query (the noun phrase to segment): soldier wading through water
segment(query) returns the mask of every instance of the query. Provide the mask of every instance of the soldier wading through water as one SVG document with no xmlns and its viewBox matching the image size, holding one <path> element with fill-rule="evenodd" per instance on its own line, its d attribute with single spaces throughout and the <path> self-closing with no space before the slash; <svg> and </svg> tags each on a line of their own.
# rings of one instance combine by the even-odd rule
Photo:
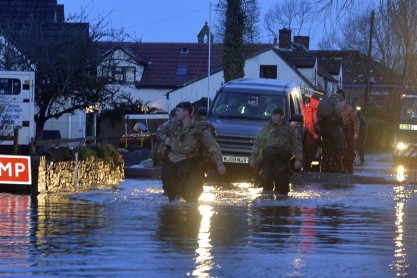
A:
<svg viewBox="0 0 417 278">
<path fill-rule="evenodd" d="M 255 140 L 250 159 L 250 167 L 256 168 L 255 175 L 255 182 L 258 187 L 262 187 L 264 191 L 274 190 L 282 194 L 287 195 L 290 190 L 289 185 L 289 179 L 291 172 L 290 165 L 290 161 L 295 154 L 294 169 L 301 169 L 303 164 L 303 150 L 300 138 L 295 130 L 289 125 L 283 123 L 284 115 L 284 110 L 278 107 L 272 111 L 271 119 L 268 124 L 261 129 Z"/>
<path fill-rule="evenodd" d="M 226 170 L 223 164 L 221 151 L 215 139 L 205 125 L 192 119 L 193 107 L 190 102 L 181 102 L 176 107 L 176 120 L 171 122 L 169 127 L 164 129 L 165 144 L 169 146 L 171 150 L 165 165 L 161 170 L 165 179 L 166 192 L 170 201 L 180 196 L 188 202 L 196 202 L 203 191 L 203 185 L 204 165 L 203 152 L 209 152 L 212 162 L 216 165 L 217 169 L 220 174 L 225 174 Z"/>
</svg>

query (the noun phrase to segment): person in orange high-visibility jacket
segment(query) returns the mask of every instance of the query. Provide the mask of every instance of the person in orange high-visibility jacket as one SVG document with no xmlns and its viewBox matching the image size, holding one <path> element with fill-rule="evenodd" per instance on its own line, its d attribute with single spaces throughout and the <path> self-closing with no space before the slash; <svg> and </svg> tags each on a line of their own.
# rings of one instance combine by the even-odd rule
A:
<svg viewBox="0 0 417 278">
<path fill-rule="evenodd" d="M 304 122 L 306 131 L 304 141 L 304 162 L 303 171 L 311 171 L 311 162 L 315 159 L 318 146 L 320 142 L 320 135 L 318 134 L 317 113 L 317 108 L 320 100 L 318 96 L 314 95 L 310 98 L 309 105 L 304 106 Z"/>
</svg>

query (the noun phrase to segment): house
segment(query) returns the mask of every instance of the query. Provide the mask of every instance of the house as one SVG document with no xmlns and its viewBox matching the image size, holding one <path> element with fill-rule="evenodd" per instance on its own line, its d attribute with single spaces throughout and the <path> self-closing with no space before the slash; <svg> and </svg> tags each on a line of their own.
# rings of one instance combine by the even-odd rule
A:
<svg viewBox="0 0 417 278">
<path fill-rule="evenodd" d="M 128 95 L 134 100 L 140 100 L 147 105 L 167 112 L 180 101 L 197 101 L 203 98 L 213 99 L 217 91 L 224 83 L 222 59 L 223 45 L 218 43 L 208 44 L 209 30 L 207 22 L 198 34 L 196 42 L 172 43 L 132 42 L 99 42 L 102 60 L 98 68 L 98 75 L 110 77 L 113 82 L 107 88 L 121 95 Z M 369 61 L 366 56 L 356 51 L 335 51 L 309 50 L 309 36 L 292 36 L 291 30 L 285 29 L 279 30 L 279 37 L 271 44 L 256 44 L 248 45 L 245 54 L 245 77 L 282 79 L 294 81 L 300 85 L 306 95 L 317 93 L 326 95 L 334 93 L 337 88 L 344 88 L 347 92 L 348 96 L 358 102 L 362 101 L 365 89 L 369 90 L 369 102 L 380 105 L 392 98 L 394 80 L 390 80 L 391 74 L 374 61 Z M 65 24 L 63 5 L 58 5 L 56 0 L 12 0 L 0 2 L 0 20 L 13 16 L 23 23 L 28 19 L 41 19 L 47 22 L 46 26 L 51 35 L 59 34 L 61 25 Z M 52 119 L 48 121 L 45 128 L 50 129 L 60 129 L 62 138 L 81 137 L 86 134 L 88 116 L 84 110 L 74 115 L 68 115 L 56 120 Z M 73 25 L 74 33 L 88 34 L 88 24 Z M 5 59 L 0 55 L 0 68 Z M 369 74 L 369 83 L 365 73 L 366 69 Z"/>
<path fill-rule="evenodd" d="M 205 26 L 199 34 L 197 43 L 149 43 L 135 42 L 117 43 L 103 42 L 101 46 L 103 50 L 103 62 L 100 66 L 99 73 L 113 78 L 117 75 L 116 82 L 110 86 L 122 93 L 130 95 L 133 99 L 140 100 L 167 112 L 179 102 L 184 101 L 197 101 L 203 98 L 213 99 L 217 90 L 224 84 L 222 60 L 222 44 L 213 44 L 209 46 L 202 38 Z M 245 77 L 262 78 L 274 78 L 295 81 L 309 94 L 323 92 L 320 87 L 334 92 L 339 85 L 342 73 L 341 66 L 338 72 L 332 75 L 319 65 L 317 57 L 306 49 L 304 45 L 290 40 L 287 44 L 254 44 L 246 46 Z M 209 47 L 211 51 L 210 60 L 210 76 L 209 71 Z M 308 44 L 308 40 L 302 37 L 301 42 Z"/>
<path fill-rule="evenodd" d="M 222 44 L 211 44 L 210 79 L 210 94 L 207 94 L 208 88 L 208 57 L 209 45 L 205 43 L 151 43 L 133 42 L 119 43 L 103 42 L 101 48 L 106 50 L 103 56 L 103 62 L 100 66 L 99 73 L 113 77 L 116 81 L 111 86 L 118 89 L 120 93 L 130 94 L 133 99 L 141 100 L 151 106 L 155 106 L 167 112 L 177 100 L 176 96 L 172 98 L 172 92 L 179 90 L 180 99 L 192 101 L 208 96 L 213 97 L 217 89 L 223 84 L 222 63 Z M 269 44 L 257 44 L 248 49 L 248 55 L 274 47 Z"/>
<path fill-rule="evenodd" d="M 380 108 L 393 107 L 393 104 L 398 96 L 398 92 L 399 86 L 394 84 L 398 84 L 395 79 L 398 75 L 393 71 L 385 67 L 381 64 L 374 60 L 369 58 L 364 54 L 355 50 L 342 50 L 338 51 L 330 50 L 311 51 L 313 52 L 322 66 L 327 68 L 327 71 L 332 74 L 341 66 L 343 69 L 343 75 L 341 79 L 341 86 L 345 91 L 348 97 L 354 105 L 365 106 L 366 101 L 368 106 Z M 365 92 L 368 91 L 368 95 L 365 100 Z"/>
</svg>

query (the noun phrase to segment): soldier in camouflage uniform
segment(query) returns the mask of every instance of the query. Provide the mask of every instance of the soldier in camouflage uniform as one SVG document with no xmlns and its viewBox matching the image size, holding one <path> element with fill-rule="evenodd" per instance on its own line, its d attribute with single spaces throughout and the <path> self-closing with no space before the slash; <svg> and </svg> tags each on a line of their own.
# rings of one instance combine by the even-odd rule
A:
<svg viewBox="0 0 417 278">
<path fill-rule="evenodd" d="M 166 167 L 161 168 L 163 171 L 162 176 L 166 177 L 166 187 L 169 200 L 173 201 L 178 195 L 188 202 L 196 202 L 203 191 L 203 175 L 204 167 L 202 155 L 203 149 L 209 153 L 212 161 L 217 167 L 219 174 L 225 174 L 226 170 L 223 164 L 221 151 L 216 141 L 206 127 L 198 122 L 194 121 L 191 116 L 193 111 L 193 108 L 190 102 L 181 102 L 176 107 L 176 121 L 172 122 L 162 135 L 165 137 L 165 144 L 170 146 L 171 150 L 168 156 Z"/>
<path fill-rule="evenodd" d="M 155 166 L 161 165 L 161 179 L 163 186 L 164 194 L 167 194 L 166 183 L 167 177 L 163 176 L 167 172 L 162 168 L 166 168 L 168 155 L 171 150 L 169 146 L 165 144 L 166 134 L 170 134 L 170 127 L 174 125 L 172 124 L 176 119 L 176 110 L 175 108 L 170 111 L 169 115 L 169 119 L 163 123 L 158 127 L 156 137 L 156 141 L 153 147 L 152 158 L 154 167 Z"/>
<path fill-rule="evenodd" d="M 355 150 L 355 143 L 358 139 L 359 125 L 359 120 L 356 111 L 347 103 L 345 94 L 343 90 L 338 90 L 338 94 L 342 100 L 343 104 L 343 130 L 345 138 L 346 143 L 346 147 L 343 153 L 343 161 L 342 159 L 344 169 L 343 170 L 349 173 L 353 173 L 353 167 L 356 155 Z"/>
<path fill-rule="evenodd" d="M 329 172 L 342 172 L 342 162 L 343 152 L 346 147 L 345 139 L 342 127 L 343 125 L 343 103 L 339 95 L 337 93 L 321 100 L 317 109 L 317 115 L 319 130 L 319 132 L 322 138 L 322 171 Z"/>
<path fill-rule="evenodd" d="M 274 190 L 282 194 L 287 195 L 289 191 L 289 179 L 291 172 L 290 165 L 290 161 L 295 154 L 294 169 L 301 169 L 303 162 L 303 150 L 301 140 L 296 131 L 289 125 L 283 124 L 284 112 L 281 108 L 275 108 L 272 112 L 271 120 L 259 132 L 255 140 L 250 159 L 250 167 L 258 169 L 255 172 L 255 181 L 259 180 L 259 187 L 263 187 L 264 191 Z"/>
</svg>

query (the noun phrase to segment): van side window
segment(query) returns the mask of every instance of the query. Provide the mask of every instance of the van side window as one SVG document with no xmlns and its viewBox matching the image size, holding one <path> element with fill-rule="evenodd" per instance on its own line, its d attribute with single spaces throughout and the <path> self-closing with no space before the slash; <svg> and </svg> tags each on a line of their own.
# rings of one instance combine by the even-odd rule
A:
<svg viewBox="0 0 417 278">
<path fill-rule="evenodd" d="M 21 82 L 19 79 L 5 78 L 0 78 L 0 95 L 16 95 L 20 94 L 21 90 Z"/>
</svg>

